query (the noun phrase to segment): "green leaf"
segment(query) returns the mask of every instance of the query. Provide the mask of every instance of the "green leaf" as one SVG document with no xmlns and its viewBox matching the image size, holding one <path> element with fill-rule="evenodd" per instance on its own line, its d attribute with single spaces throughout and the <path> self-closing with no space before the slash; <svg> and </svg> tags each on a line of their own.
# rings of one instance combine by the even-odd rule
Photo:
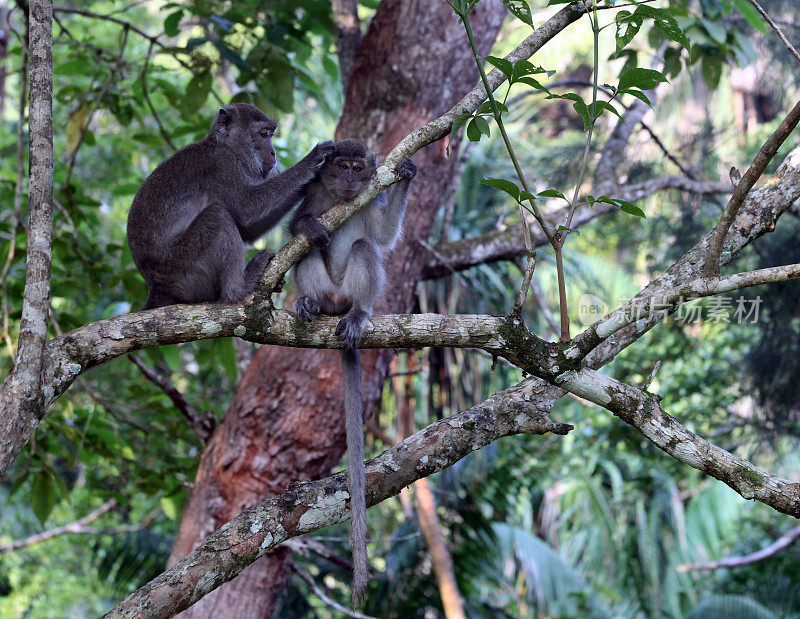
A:
<svg viewBox="0 0 800 619">
<path fill-rule="evenodd" d="M 527 191 L 523 190 L 520 193 L 518 198 L 519 202 L 530 200 L 531 200 L 535 201 L 536 197 L 531 193 Z"/>
<path fill-rule="evenodd" d="M 503 58 L 498 57 L 494 56 L 486 56 L 485 60 L 494 66 L 498 69 L 511 81 L 513 74 L 513 66 L 511 62 Z"/>
<path fill-rule="evenodd" d="M 642 91 L 635 89 L 626 89 L 618 92 L 621 94 L 629 94 L 639 99 L 644 102 L 649 106 L 652 107 L 651 101 L 649 99 Z"/>
<path fill-rule="evenodd" d="M 515 201 L 519 202 L 520 192 L 520 188 L 514 183 L 508 180 L 499 178 L 485 178 L 480 181 L 481 184 L 487 185 L 503 191 L 514 197 Z"/>
<path fill-rule="evenodd" d="M 450 146 L 458 131 L 464 124 L 468 120 L 473 117 L 472 114 L 463 113 L 456 116 L 452 124 L 448 144 L 446 148 L 446 153 L 449 158 L 450 152 Z"/>
<path fill-rule="evenodd" d="M 493 114 L 493 109 L 491 101 L 487 100 L 480 105 L 476 110 L 476 114 Z M 506 105 L 498 101 L 496 101 L 497 108 L 501 113 L 509 111 Z"/>
<path fill-rule="evenodd" d="M 212 79 L 210 71 L 206 71 L 194 76 L 188 83 L 183 96 L 180 101 L 180 109 L 185 112 L 189 113 L 193 113 L 203 106 L 210 92 Z"/>
<path fill-rule="evenodd" d="M 631 42 L 640 29 L 643 22 L 643 17 L 639 15 L 633 15 L 630 11 L 624 10 L 618 12 L 615 19 L 616 23 L 616 49 L 615 54 L 617 54 Z"/>
<path fill-rule="evenodd" d="M 528 76 L 517 79 L 517 83 L 523 83 L 528 85 L 537 90 L 547 93 L 548 95 L 552 95 L 549 89 L 542 85 L 539 81 L 534 78 Z"/>
<path fill-rule="evenodd" d="M 584 100 L 576 93 L 567 93 L 556 97 L 571 100 L 574 102 L 573 107 L 578 114 L 580 115 L 584 122 L 584 130 L 587 130 L 592 123 L 588 108 Z"/>
<path fill-rule="evenodd" d="M 70 115 L 66 125 L 66 148 L 67 152 L 72 153 L 77 147 L 90 107 L 88 103 L 84 102 Z"/>
<path fill-rule="evenodd" d="M 596 203 L 605 203 L 617 206 L 624 212 L 642 218 L 646 218 L 644 211 L 631 202 L 603 195 L 596 199 L 592 196 L 587 196 L 587 200 L 590 205 Z"/>
<path fill-rule="evenodd" d="M 701 62 L 701 71 L 704 81 L 710 89 L 715 89 L 719 83 L 722 71 L 722 62 L 719 57 L 709 56 L 703 56 Z"/>
<path fill-rule="evenodd" d="M 476 124 L 476 118 L 473 118 L 469 123 L 466 128 L 466 132 L 467 136 L 470 141 L 479 141 L 481 138 L 481 132 L 480 128 Z"/>
<path fill-rule="evenodd" d="M 40 524 L 44 525 L 50 514 L 56 502 L 56 484 L 51 474 L 46 471 L 39 471 L 33 477 L 31 491 L 31 505 L 34 513 Z"/>
<path fill-rule="evenodd" d="M 478 128 L 481 134 L 485 134 L 488 138 L 491 135 L 490 130 L 488 123 L 484 117 L 479 116 L 474 119 L 475 124 Z"/>
<path fill-rule="evenodd" d="M 554 189 L 547 189 L 536 194 L 541 197 L 551 197 L 560 198 L 568 202 L 568 199 L 564 195 L 564 194 Z"/>
<path fill-rule="evenodd" d="M 466 113 L 458 114 L 453 121 L 450 135 L 451 139 L 454 137 L 457 132 L 464 124 L 468 119 L 472 118 L 472 114 Z"/>
<path fill-rule="evenodd" d="M 673 78 L 679 74 L 682 67 L 680 53 L 679 49 L 671 47 L 666 49 L 664 59 L 664 74 Z"/>
<path fill-rule="evenodd" d="M 636 216 L 642 218 L 647 218 L 643 210 L 633 204 L 629 203 L 624 203 L 620 205 L 620 210 L 631 215 Z"/>
<path fill-rule="evenodd" d="M 566 226 L 562 225 L 558 225 L 556 232 L 565 231 L 573 234 L 576 236 L 580 236 L 580 232 L 578 228 L 570 228 Z"/>
<path fill-rule="evenodd" d="M 655 88 L 659 83 L 668 81 L 666 77 L 659 71 L 637 67 L 627 70 L 621 74 L 619 83 L 617 87 L 619 91 L 634 87 L 643 90 L 649 90 Z"/>
<path fill-rule="evenodd" d="M 159 501 L 161 508 L 164 513 L 170 520 L 177 521 L 179 518 L 181 511 L 181 505 L 182 503 L 180 495 L 175 495 L 171 496 L 161 497 Z"/>
<path fill-rule="evenodd" d="M 705 19 L 699 20 L 699 22 L 714 42 L 721 46 L 725 44 L 727 40 L 727 33 L 726 29 L 711 20 Z"/>
<path fill-rule="evenodd" d="M 168 15 L 164 22 L 164 32 L 166 36 L 173 37 L 179 34 L 179 23 L 183 15 L 183 8 Z"/>
<path fill-rule="evenodd" d="M 219 52 L 221 57 L 235 65 L 240 69 L 244 71 L 250 70 L 249 64 L 234 50 L 220 42 L 214 42 L 214 45 Z"/>
<path fill-rule="evenodd" d="M 768 32 L 768 27 L 761 16 L 748 0 L 732 0 L 736 7 L 748 23 L 754 28 L 765 34 Z"/>
<path fill-rule="evenodd" d="M 669 39 L 678 43 L 688 50 L 690 49 L 690 44 L 688 39 L 677 21 L 667 9 L 661 9 L 652 7 L 648 5 L 639 5 L 634 13 L 654 20 L 654 25 Z"/>
<path fill-rule="evenodd" d="M 502 2 L 511 13 L 519 19 L 533 28 L 531 10 L 528 4 L 525 0 L 502 0 Z"/>
<path fill-rule="evenodd" d="M 238 370 L 237 370 L 235 350 L 231 338 L 217 339 L 214 344 L 214 348 L 219 360 L 232 382 L 235 383 L 237 379 Z"/>
</svg>

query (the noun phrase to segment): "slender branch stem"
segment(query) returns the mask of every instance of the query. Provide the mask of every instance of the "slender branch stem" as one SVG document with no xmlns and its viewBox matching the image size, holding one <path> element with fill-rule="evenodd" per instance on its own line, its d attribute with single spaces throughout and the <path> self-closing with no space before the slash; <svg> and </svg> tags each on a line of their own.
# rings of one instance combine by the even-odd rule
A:
<svg viewBox="0 0 800 619">
<path fill-rule="evenodd" d="M 758 11 L 761 16 L 775 31 L 780 39 L 796 59 L 800 62 L 800 55 L 788 40 L 778 26 L 756 0 L 749 0 L 752 6 Z"/>
<path fill-rule="evenodd" d="M 456 13 L 462 19 L 476 62 L 486 94 L 491 104 L 494 117 L 519 180 L 523 188 L 528 194 L 532 194 L 507 133 L 491 87 L 477 51 L 467 12 L 456 9 Z M 551 232 L 535 200 L 531 197 L 528 201 L 530 205 L 530 211 L 534 216 L 554 250 L 556 261 L 557 278 L 559 289 L 559 301 L 561 321 L 561 328 L 560 339 L 565 342 L 570 338 L 565 276 L 563 269 L 562 247 L 563 241 L 559 239 L 559 234 Z M 522 202 L 518 201 L 520 217 L 523 225 L 523 230 L 526 252 L 530 255 L 533 251 L 530 233 Z M 595 88 L 594 94 L 595 98 L 597 93 Z"/>
<path fill-rule="evenodd" d="M 173 151 L 178 150 L 165 129 L 155 108 L 149 95 L 149 91 L 147 85 L 147 75 L 154 44 L 151 40 L 147 53 L 145 57 L 145 61 L 141 76 L 142 91 L 146 102 L 164 140 Z"/>
<path fill-rule="evenodd" d="M 84 140 L 94 115 L 102 103 L 103 99 L 113 83 L 115 75 L 122 67 L 124 60 L 124 54 L 127 43 L 129 29 L 126 25 L 123 29 L 121 37 L 120 50 L 105 82 L 99 94 L 96 98 L 83 123 L 80 129 L 78 139 L 70 155 L 64 185 L 71 207 L 72 197 L 72 193 L 70 185 L 72 175 L 77 156 L 78 151 Z"/>
<path fill-rule="evenodd" d="M 597 7 L 593 4 L 593 11 L 589 13 L 591 26 L 593 35 L 593 67 L 592 90 L 592 100 L 590 118 L 590 122 L 580 172 L 571 203 L 568 215 L 566 219 L 565 226 L 570 229 L 577 206 L 580 189 L 588 166 L 588 161 L 593 131 L 597 117 L 598 74 L 599 68 L 599 26 L 597 14 Z M 559 235 L 559 243 L 562 247 L 569 232 L 562 231 Z"/>
<path fill-rule="evenodd" d="M 778 150 L 795 128 L 800 120 L 800 101 L 798 101 L 779 126 L 763 145 L 736 187 L 716 227 L 712 238 L 709 244 L 704 270 L 704 276 L 711 277 L 718 275 L 720 271 L 720 257 L 724 242 L 731 225 L 746 197 Z"/>
<path fill-rule="evenodd" d="M 788 547 L 800 539 L 800 526 L 791 529 L 770 545 L 760 550 L 750 554 L 736 557 L 730 557 L 716 561 L 691 564 L 684 564 L 677 567 L 677 572 L 683 572 L 703 570 L 710 570 L 722 568 L 730 568 L 741 567 L 765 560 L 775 555 L 782 550 Z"/>
<path fill-rule="evenodd" d="M 519 163 L 512 145 L 508 136 L 498 107 L 479 56 L 469 20 L 468 15 L 459 13 L 462 19 L 477 66 L 488 98 L 491 103 L 495 120 L 518 177 L 525 191 L 531 194 L 527 181 Z M 548 228 L 535 200 L 530 200 L 531 211 L 550 240 L 552 234 Z M 523 225 L 525 245 L 528 251 L 532 251 L 529 228 L 523 208 L 519 203 L 520 217 Z"/>
<path fill-rule="evenodd" d="M 77 521 L 22 539 L 16 540 L 8 544 L 0 545 L 0 553 L 3 553 L 28 547 L 39 543 L 65 534 L 86 533 L 97 533 L 100 531 L 93 529 L 87 529 L 86 526 L 117 506 L 117 499 L 111 498 L 98 508 Z"/>
<path fill-rule="evenodd" d="M 377 618 L 354 611 L 340 604 L 327 595 L 317 583 L 312 576 L 300 568 L 295 563 L 291 563 L 291 568 L 298 576 L 310 586 L 315 594 L 327 607 L 354 619 L 377 619 Z"/>
</svg>

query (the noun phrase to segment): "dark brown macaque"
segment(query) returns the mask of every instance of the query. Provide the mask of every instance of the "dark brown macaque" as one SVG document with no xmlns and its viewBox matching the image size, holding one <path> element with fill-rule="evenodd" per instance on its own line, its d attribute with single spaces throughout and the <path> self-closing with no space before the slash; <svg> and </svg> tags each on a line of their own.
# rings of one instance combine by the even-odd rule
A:
<svg viewBox="0 0 800 619">
<path fill-rule="evenodd" d="M 144 278 L 149 290 L 143 310 L 171 304 L 209 302 L 237 303 L 255 289 L 268 262 L 274 254 L 268 251 L 260 251 L 245 266 L 245 243 L 251 243 L 275 226 L 299 201 L 305 187 L 314 177 L 318 166 L 333 149 L 333 141 L 319 144 L 297 164 L 279 174 L 269 175 L 277 162 L 271 139 L 278 125 L 257 108 L 249 104 L 235 103 L 220 109 L 206 138 L 181 149 L 157 167 L 145 181 L 134 198 L 128 218 L 128 242 L 134 262 Z"/>
<path fill-rule="evenodd" d="M 292 218 L 289 231 L 295 236 L 304 235 L 315 248 L 294 268 L 293 279 L 297 291 L 296 314 L 304 320 L 310 321 L 320 314 L 343 315 L 336 330 L 346 344 L 342 352 L 348 456 L 348 487 L 351 497 L 351 540 L 354 568 L 351 598 L 354 608 L 360 604 L 368 583 L 368 561 L 366 545 L 366 520 L 362 406 L 359 351 L 355 349 L 384 285 L 385 273 L 382 261 L 399 237 L 411 180 L 416 175 L 416 167 L 410 159 L 403 160 L 397 168 L 398 181 L 387 193 L 382 193 L 332 233 L 317 219 L 334 205 L 351 199 L 362 190 L 377 168 L 376 155 L 358 140 L 338 141 L 311 183 L 305 189 L 303 202 Z"/>
</svg>

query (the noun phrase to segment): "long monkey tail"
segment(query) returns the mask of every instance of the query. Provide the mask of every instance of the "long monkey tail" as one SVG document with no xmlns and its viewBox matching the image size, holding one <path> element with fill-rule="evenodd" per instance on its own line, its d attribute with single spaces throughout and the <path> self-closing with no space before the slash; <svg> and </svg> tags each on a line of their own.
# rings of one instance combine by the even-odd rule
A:
<svg viewBox="0 0 800 619">
<path fill-rule="evenodd" d="M 348 490 L 350 495 L 351 513 L 351 545 L 354 568 L 351 590 L 351 603 L 354 608 L 360 607 L 368 584 L 368 566 L 366 520 L 364 449 L 361 386 L 361 374 L 360 355 L 358 350 L 344 348 L 342 352 L 343 378 L 345 398 L 346 431 L 348 459 Z"/>
</svg>

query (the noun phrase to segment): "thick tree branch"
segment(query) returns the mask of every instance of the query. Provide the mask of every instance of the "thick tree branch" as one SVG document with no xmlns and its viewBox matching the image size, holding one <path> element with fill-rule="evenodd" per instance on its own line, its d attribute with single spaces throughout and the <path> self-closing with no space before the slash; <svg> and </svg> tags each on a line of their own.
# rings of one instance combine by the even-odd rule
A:
<svg viewBox="0 0 800 619">
<path fill-rule="evenodd" d="M 785 514 L 800 517 L 800 483 L 786 480 L 772 475 L 741 458 L 732 454 L 689 431 L 676 419 L 663 410 L 658 396 L 622 383 L 591 369 L 584 369 L 577 371 L 565 371 L 551 380 L 570 392 L 602 406 L 627 423 L 635 427 L 652 443 L 679 461 L 689 465 L 723 482 L 745 498 L 758 500 Z"/>
<path fill-rule="evenodd" d="M 0 389 L 0 408 L 4 413 L 0 423 L 0 480 L 21 449 L 26 444 L 44 413 L 46 406 L 42 390 L 42 369 L 48 322 L 52 251 L 53 167 L 52 112 L 52 3 L 47 0 L 35 0 L 30 3 L 29 20 L 29 74 L 30 88 L 29 111 L 29 216 L 25 286 L 16 359 L 13 369 Z"/>
<path fill-rule="evenodd" d="M 800 197 L 800 148 L 796 148 L 787 157 L 774 176 L 756 191 L 750 192 L 732 227 L 736 234 L 728 235 L 721 259 L 723 264 L 728 262 L 740 251 L 757 238 L 773 230 L 779 217 L 791 207 Z M 702 277 L 709 242 L 713 235 L 712 230 L 662 275 L 651 282 L 636 298 L 641 304 L 648 305 L 651 299 L 658 302 L 666 292 L 685 283 Z M 597 332 L 597 325 L 605 322 L 604 318 L 574 338 L 572 346 L 585 352 L 593 350 L 592 355 L 608 359 L 640 337 L 663 319 L 663 313 L 655 312 L 616 334 L 612 341 L 605 342 L 602 334 Z"/>
<path fill-rule="evenodd" d="M 455 241 L 442 242 L 433 247 L 432 255 L 424 271 L 424 278 L 434 279 L 481 264 L 513 259 L 525 255 L 526 250 L 524 242 L 522 226 L 518 224 L 501 230 L 493 230 L 484 234 Z M 671 189 L 686 191 L 697 194 L 723 194 L 732 192 L 731 183 L 719 181 L 698 181 L 680 176 L 664 176 L 625 186 L 614 187 L 606 182 L 597 187 L 613 197 L 633 202 L 641 200 L 660 191 Z M 619 210 L 613 205 L 599 203 L 591 208 L 579 209 L 573 221 L 573 226 L 578 228 L 601 216 Z M 532 246 L 537 247 L 549 244 L 541 229 L 532 229 L 531 234 Z M 547 217 L 552 221 L 563 221 L 569 209 L 563 208 Z"/>
<path fill-rule="evenodd" d="M 707 276 L 713 276 L 719 274 L 720 264 L 720 257 L 727 234 L 747 195 L 758 180 L 768 164 L 776 154 L 778 149 L 788 137 L 800 121 L 800 102 L 799 100 L 771 136 L 762 146 L 759 152 L 734 189 L 733 193 L 715 229 L 708 246 L 708 253 L 703 273 Z"/>
<path fill-rule="evenodd" d="M 284 492 L 245 511 L 204 540 L 197 548 L 171 568 L 134 593 L 112 610 L 106 617 L 171 617 L 239 573 L 248 565 L 286 539 L 346 520 L 350 515 L 345 471 L 321 480 L 295 483 Z M 547 411 L 531 405 L 546 389 L 528 381 L 492 396 L 480 405 L 431 425 L 366 463 L 366 505 L 371 506 L 397 494 L 401 489 L 416 480 L 447 468 L 467 455 L 502 437 L 517 434 L 567 434 L 573 427 L 552 422 Z"/>
</svg>

